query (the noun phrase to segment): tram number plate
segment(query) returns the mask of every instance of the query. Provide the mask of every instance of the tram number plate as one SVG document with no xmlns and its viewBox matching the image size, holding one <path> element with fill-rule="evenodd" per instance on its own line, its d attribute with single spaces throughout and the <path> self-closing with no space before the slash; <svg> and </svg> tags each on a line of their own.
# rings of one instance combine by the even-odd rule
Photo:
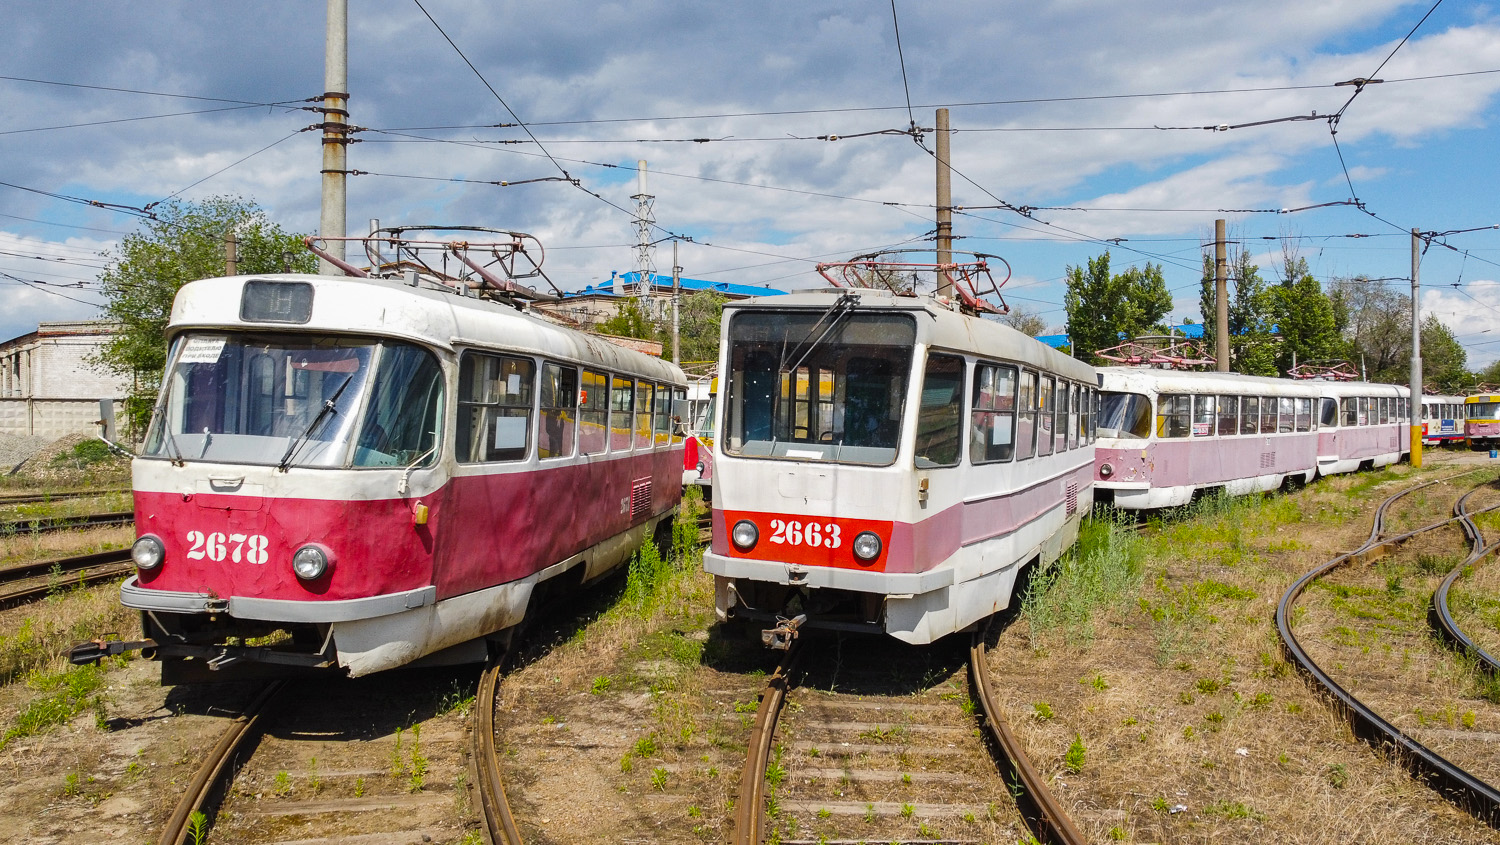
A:
<svg viewBox="0 0 1500 845">
<path fill-rule="evenodd" d="M 186 555 L 188 559 L 201 560 L 205 559 L 215 562 L 221 562 L 227 558 L 236 564 L 242 561 L 254 564 L 265 564 L 268 560 L 268 539 L 265 535 L 233 533 L 228 535 L 218 532 L 206 533 L 194 529 L 186 534 L 190 548 Z"/>
<path fill-rule="evenodd" d="M 824 546 L 834 549 L 841 547 L 841 527 L 833 523 L 822 524 L 772 519 L 770 523 L 772 530 L 771 543 L 816 547 Z"/>
</svg>

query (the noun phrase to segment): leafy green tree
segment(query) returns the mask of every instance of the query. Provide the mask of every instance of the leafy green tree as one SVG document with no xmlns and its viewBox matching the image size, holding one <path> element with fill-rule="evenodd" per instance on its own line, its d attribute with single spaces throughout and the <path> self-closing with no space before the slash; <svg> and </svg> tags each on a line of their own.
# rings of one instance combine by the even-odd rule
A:
<svg viewBox="0 0 1500 845">
<path fill-rule="evenodd" d="M 595 329 L 598 333 L 660 342 L 662 339 L 660 330 L 639 299 L 635 297 L 628 297 L 620 306 L 615 315 L 597 325 Z"/>
<path fill-rule="evenodd" d="M 1011 308 L 1009 312 L 999 318 L 1000 322 L 1032 337 L 1047 333 L 1047 323 L 1040 313 L 1020 306 Z"/>
<path fill-rule="evenodd" d="M 144 230 L 124 236 L 117 254 L 104 254 L 110 262 L 100 275 L 107 315 L 121 324 L 121 330 L 104 346 L 96 362 L 108 370 L 131 377 L 134 387 L 125 404 L 132 434 L 138 437 L 149 420 L 166 361 L 165 331 L 176 292 L 189 281 L 223 275 L 226 271 L 224 237 L 231 228 L 238 234 L 238 271 L 247 274 L 285 271 L 284 253 L 292 253 L 291 270 L 316 273 L 317 259 L 304 249 L 301 234 L 289 233 L 271 221 L 255 203 L 238 197 L 216 196 L 197 202 L 172 200 L 155 207 L 154 218 L 144 222 Z"/>
<path fill-rule="evenodd" d="M 1277 375 L 1276 360 L 1276 340 L 1274 336 L 1274 311 L 1275 299 L 1260 276 L 1258 265 L 1253 264 L 1248 250 L 1239 249 L 1229 261 L 1230 302 L 1228 308 L 1230 343 L 1230 371 L 1255 375 L 1272 376 Z M 1217 354 L 1216 276 L 1213 257 L 1206 254 L 1203 258 L 1203 275 L 1201 284 L 1200 307 L 1204 321 L 1204 340 L 1207 353 Z"/>
<path fill-rule="evenodd" d="M 1462 393 L 1472 388 L 1477 381 L 1467 368 L 1467 354 L 1450 329 L 1435 315 L 1429 315 L 1421 323 L 1421 347 L 1424 382 L 1435 386 L 1444 393 Z"/>
<path fill-rule="evenodd" d="M 1286 374 L 1297 363 L 1304 363 L 1342 359 L 1343 345 L 1340 340 L 1334 305 L 1323 292 L 1320 284 L 1311 274 L 1304 259 L 1288 253 L 1283 255 L 1282 281 L 1271 290 L 1277 328 L 1282 340 L 1275 364 L 1281 374 Z"/>
<path fill-rule="evenodd" d="M 718 360 L 722 309 L 729 298 L 713 290 L 700 290 L 682 297 L 679 309 L 679 360 L 685 363 L 714 361 Z"/>
<path fill-rule="evenodd" d="M 1171 307 L 1172 301 L 1159 265 L 1146 264 L 1144 268 L 1131 268 L 1120 274 L 1110 273 L 1110 254 L 1106 251 L 1102 256 L 1088 260 L 1086 267 L 1068 266 L 1065 301 L 1068 317 L 1067 330 L 1073 341 L 1076 356 L 1089 361 L 1097 360 L 1094 351 L 1117 345 L 1124 339 L 1137 337 L 1158 326 Z"/>
<path fill-rule="evenodd" d="M 1500 360 L 1497 360 L 1485 368 L 1478 371 L 1474 374 L 1476 381 L 1476 388 L 1478 384 L 1500 385 Z"/>
</svg>

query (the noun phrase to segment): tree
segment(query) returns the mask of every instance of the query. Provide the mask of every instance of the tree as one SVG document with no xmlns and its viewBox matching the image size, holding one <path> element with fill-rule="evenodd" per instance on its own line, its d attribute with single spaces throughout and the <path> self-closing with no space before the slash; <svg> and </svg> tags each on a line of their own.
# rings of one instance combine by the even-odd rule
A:
<svg viewBox="0 0 1500 845">
<path fill-rule="evenodd" d="M 1467 355 L 1462 345 L 1458 343 L 1452 331 L 1435 315 L 1429 315 L 1421 324 L 1421 348 L 1424 383 L 1435 385 L 1443 393 L 1456 394 L 1465 392 L 1474 386 L 1476 379 L 1467 369 Z"/>
<path fill-rule="evenodd" d="M 1031 337 L 1035 337 L 1047 332 L 1047 323 L 1039 312 L 1029 310 L 1023 307 L 1016 307 L 1000 317 L 1001 322 Z"/>
<path fill-rule="evenodd" d="M 1247 374 L 1269 376 L 1277 375 L 1276 360 L 1276 340 L 1274 336 L 1274 299 L 1247 250 L 1241 248 L 1233 256 L 1228 266 L 1231 295 L 1228 307 L 1228 325 L 1230 337 L 1230 370 Z M 1200 300 L 1200 308 L 1204 321 L 1204 342 L 1209 354 L 1217 354 L 1216 273 L 1213 256 L 1204 255 Z"/>
<path fill-rule="evenodd" d="M 95 362 L 111 371 L 131 377 L 135 386 L 126 400 L 127 419 L 133 436 L 139 437 L 150 417 L 166 361 L 165 332 L 175 294 L 186 282 L 225 274 L 224 236 L 231 228 L 238 234 L 238 272 L 249 274 L 285 271 L 284 253 L 292 253 L 292 271 L 316 273 L 317 259 L 305 251 L 300 234 L 288 233 L 271 221 L 255 203 L 238 197 L 214 196 L 197 203 L 173 199 L 156 207 L 153 218 L 145 222 L 145 231 L 124 236 L 117 255 L 104 254 L 109 263 L 99 276 L 106 302 L 104 312 L 122 326 L 101 351 Z"/>
<path fill-rule="evenodd" d="M 700 290 L 684 296 L 680 302 L 679 339 L 680 344 L 679 359 L 683 362 L 718 361 L 722 308 L 729 298 L 713 290 Z"/>
<path fill-rule="evenodd" d="M 1329 297 L 1335 312 L 1335 321 L 1342 333 L 1345 357 L 1358 368 L 1362 367 L 1370 382 L 1403 383 L 1409 379 L 1410 335 L 1410 298 L 1396 292 L 1385 282 L 1359 276 L 1354 278 L 1336 279 L 1332 284 Z"/>
<path fill-rule="evenodd" d="M 1087 267 L 1068 266 L 1065 300 L 1068 317 L 1067 330 L 1073 341 L 1075 356 L 1090 361 L 1096 360 L 1095 351 L 1120 344 L 1122 338 L 1134 338 L 1157 326 L 1171 308 L 1172 301 L 1159 265 L 1146 264 L 1144 269 L 1133 267 L 1120 274 L 1110 275 L 1110 255 L 1107 251 L 1100 257 L 1088 260 Z"/>
<path fill-rule="evenodd" d="M 637 297 L 629 297 L 620 306 L 615 315 L 599 324 L 596 328 L 598 333 L 661 342 L 660 331 L 641 302 Z"/>
<path fill-rule="evenodd" d="M 1343 357 L 1333 302 L 1323 293 L 1320 283 L 1310 274 L 1306 261 L 1288 250 L 1283 252 L 1282 282 L 1272 289 L 1276 325 L 1282 340 L 1276 361 L 1278 371 L 1285 375 L 1297 363 L 1329 360 Z"/>
</svg>

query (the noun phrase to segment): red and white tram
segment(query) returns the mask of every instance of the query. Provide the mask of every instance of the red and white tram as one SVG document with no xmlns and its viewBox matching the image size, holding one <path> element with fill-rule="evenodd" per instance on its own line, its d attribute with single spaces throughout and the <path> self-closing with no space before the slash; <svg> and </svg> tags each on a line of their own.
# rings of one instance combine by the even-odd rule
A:
<svg viewBox="0 0 1500 845">
<path fill-rule="evenodd" d="M 1406 386 L 1362 382 L 1318 381 L 1313 383 L 1320 387 L 1320 424 L 1318 432 L 1318 475 L 1328 475 L 1382 467 L 1394 464 L 1410 451 L 1410 390 Z"/>
<path fill-rule="evenodd" d="M 681 491 L 683 444 L 671 416 L 687 385 L 682 371 L 669 363 L 554 324 L 510 305 L 461 295 L 476 284 L 434 285 L 408 271 L 405 280 L 296 275 L 218 278 L 189 283 L 176 297 L 169 326 L 170 356 L 162 393 L 143 452 L 133 463 L 138 572 L 121 587 L 123 604 L 139 610 L 166 683 L 263 674 L 271 667 L 339 667 L 355 677 L 429 658 L 448 662 L 484 659 L 487 639 L 521 621 L 535 590 L 589 583 L 622 563 L 675 510 Z"/>
<path fill-rule="evenodd" d="M 1318 419 L 1314 412 L 1321 396 L 1318 383 L 1234 374 L 1123 367 L 1100 369 L 1101 403 L 1096 451 L 1095 499 L 1123 509 L 1149 509 L 1185 505 L 1199 492 L 1221 489 L 1231 496 L 1273 490 L 1285 483 L 1312 481 L 1318 469 Z"/>
<path fill-rule="evenodd" d="M 715 578 L 717 616 L 770 624 L 765 641 L 779 645 L 796 625 L 884 632 L 908 643 L 924 645 L 1008 606 L 1019 569 L 1029 563 L 1049 564 L 1071 545 L 1092 500 L 1094 369 L 1001 324 L 961 312 L 943 298 L 877 289 L 834 290 L 728 303 L 724 313 L 717 436 L 714 441 L 713 545 L 703 561 Z"/>
<path fill-rule="evenodd" d="M 1471 449 L 1494 449 L 1500 445 L 1500 393 L 1483 393 L 1467 396 L 1464 401 L 1465 425 L 1466 437 Z"/>
<path fill-rule="evenodd" d="M 1444 445 L 1461 444 L 1465 441 L 1464 422 L 1465 397 L 1453 395 L 1434 395 L 1422 394 L 1422 435 L 1424 445 Z"/>
</svg>

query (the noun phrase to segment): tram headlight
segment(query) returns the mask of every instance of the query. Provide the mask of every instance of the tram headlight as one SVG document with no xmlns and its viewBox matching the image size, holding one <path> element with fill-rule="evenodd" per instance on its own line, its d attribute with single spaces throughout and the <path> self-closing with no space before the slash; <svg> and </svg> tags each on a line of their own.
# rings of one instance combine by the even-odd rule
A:
<svg viewBox="0 0 1500 845">
<path fill-rule="evenodd" d="M 752 521 L 746 520 L 740 520 L 733 527 L 731 534 L 732 541 L 736 547 L 743 551 L 747 551 L 754 547 L 758 541 L 758 529 Z"/>
<path fill-rule="evenodd" d="M 1114 470 L 1111 464 L 1105 463 L 1100 465 L 1099 472 L 1100 479 L 1109 479 L 1113 474 Z"/>
<path fill-rule="evenodd" d="M 292 559 L 292 567 L 297 577 L 305 581 L 313 581 L 325 575 L 331 567 L 332 561 L 327 551 L 318 545 L 308 543 L 297 550 Z"/>
<path fill-rule="evenodd" d="M 139 569 L 150 570 L 157 568 L 163 562 L 165 555 L 165 548 L 163 542 L 158 538 L 152 535 L 144 535 L 137 539 L 133 545 L 131 551 L 132 560 Z"/>
<path fill-rule="evenodd" d="M 853 539 L 852 548 L 854 555 L 861 560 L 866 562 L 875 560 L 880 555 L 882 548 L 882 543 L 879 537 L 872 532 L 862 531 Z"/>
</svg>

